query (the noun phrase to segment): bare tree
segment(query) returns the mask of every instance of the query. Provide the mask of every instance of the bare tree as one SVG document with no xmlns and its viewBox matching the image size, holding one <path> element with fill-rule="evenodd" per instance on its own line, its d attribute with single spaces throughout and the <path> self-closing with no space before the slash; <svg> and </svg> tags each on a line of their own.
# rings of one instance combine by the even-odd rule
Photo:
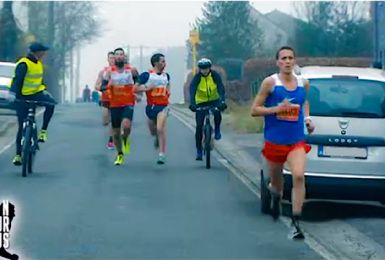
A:
<svg viewBox="0 0 385 260">
<path fill-rule="evenodd" d="M 70 57 L 72 50 L 86 43 L 99 36 L 99 22 L 97 18 L 97 10 L 95 4 L 89 1 L 54 1 L 48 2 L 28 2 L 28 19 L 29 30 L 38 40 L 49 43 L 51 48 L 47 65 L 47 77 L 50 85 L 50 89 L 57 99 L 61 100 L 62 89 L 66 72 L 70 70 Z"/>
<path fill-rule="evenodd" d="M 295 36 L 298 47 L 308 50 L 308 55 L 345 56 L 370 55 L 372 43 L 372 37 L 370 37 L 370 25 L 369 21 L 370 15 L 370 6 L 368 2 L 344 2 L 340 1 L 336 2 L 330 1 L 311 1 L 307 2 L 295 2 L 293 5 L 297 16 L 307 22 L 306 26 L 301 28 L 297 31 Z M 305 46 L 301 45 L 300 41 L 307 37 L 312 40 Z"/>
</svg>

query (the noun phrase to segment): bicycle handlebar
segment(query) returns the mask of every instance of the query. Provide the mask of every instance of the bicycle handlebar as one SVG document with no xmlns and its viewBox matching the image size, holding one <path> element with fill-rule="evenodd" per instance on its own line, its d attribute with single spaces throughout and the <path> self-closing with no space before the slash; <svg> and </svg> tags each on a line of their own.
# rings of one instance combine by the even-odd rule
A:
<svg viewBox="0 0 385 260">
<path fill-rule="evenodd" d="M 206 106 L 202 107 L 197 107 L 196 110 L 199 111 L 210 111 L 208 110 L 215 111 L 219 111 L 219 108 L 216 106 Z"/>
</svg>

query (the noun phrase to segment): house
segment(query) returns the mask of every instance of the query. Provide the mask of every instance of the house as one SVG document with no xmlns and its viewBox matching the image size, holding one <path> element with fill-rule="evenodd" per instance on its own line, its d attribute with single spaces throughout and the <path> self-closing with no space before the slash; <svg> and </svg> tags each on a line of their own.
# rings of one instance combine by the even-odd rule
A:
<svg viewBox="0 0 385 260">
<path fill-rule="evenodd" d="M 274 22 L 270 20 L 268 14 L 263 14 L 254 8 L 250 8 L 250 18 L 258 23 L 258 27 L 262 30 L 263 36 L 263 49 L 276 49 L 278 46 L 287 45 L 289 41 L 290 36 L 287 32 Z"/>
<path fill-rule="evenodd" d="M 296 32 L 302 27 L 306 26 L 306 22 L 278 10 L 274 10 L 268 13 L 263 14 L 254 8 L 250 10 L 250 17 L 256 21 L 257 21 L 259 27 L 263 32 L 264 36 L 264 40 L 263 45 L 265 49 L 271 49 L 275 50 L 284 45 L 293 45 Z"/>
</svg>

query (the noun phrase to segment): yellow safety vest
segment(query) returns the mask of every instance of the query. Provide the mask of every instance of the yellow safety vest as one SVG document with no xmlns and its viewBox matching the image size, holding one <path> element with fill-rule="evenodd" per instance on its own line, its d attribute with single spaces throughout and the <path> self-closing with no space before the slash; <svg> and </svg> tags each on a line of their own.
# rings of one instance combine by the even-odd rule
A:
<svg viewBox="0 0 385 260">
<path fill-rule="evenodd" d="M 27 66 L 27 72 L 25 76 L 22 88 L 22 95 L 32 95 L 42 91 L 46 89 L 46 86 L 42 84 L 43 80 L 43 74 L 44 72 L 43 65 L 39 59 L 37 63 L 32 62 L 31 60 L 26 57 L 24 57 L 17 61 L 16 66 L 21 63 L 25 62 Z"/>
<path fill-rule="evenodd" d="M 214 80 L 211 73 L 211 71 L 209 75 L 205 77 L 201 76 L 201 78 L 197 88 L 195 96 L 195 100 L 196 104 L 198 104 L 206 102 L 218 100 L 220 97 L 218 92 L 217 85 L 214 81 Z"/>
</svg>

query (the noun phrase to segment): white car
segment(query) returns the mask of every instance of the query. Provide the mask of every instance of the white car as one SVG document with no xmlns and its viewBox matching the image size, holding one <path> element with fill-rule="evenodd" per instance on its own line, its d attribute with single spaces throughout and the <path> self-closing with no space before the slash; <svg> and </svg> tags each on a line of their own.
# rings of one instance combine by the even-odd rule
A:
<svg viewBox="0 0 385 260">
<path fill-rule="evenodd" d="M 307 198 L 323 199 L 362 200 L 378 201 L 385 204 L 385 72 L 379 69 L 369 68 L 308 66 L 301 68 L 301 76 L 309 80 L 310 84 L 310 90 L 308 96 L 310 107 L 310 114 L 316 127 L 314 133 L 306 136 L 306 141 L 313 147 L 307 155 L 307 160 L 305 172 Z M 268 177 L 264 168 L 261 177 L 262 211 L 268 213 L 270 199 L 267 190 Z M 291 171 L 285 167 L 284 172 L 285 185 L 284 192 L 284 197 L 290 200 L 291 182 Z"/>
<path fill-rule="evenodd" d="M 0 62 L 0 108 L 5 108 L 12 109 L 14 108 L 13 104 L 9 103 L 8 99 L 9 87 L 8 87 L 13 77 L 14 71 L 16 65 L 15 63 L 5 62 Z"/>
</svg>

